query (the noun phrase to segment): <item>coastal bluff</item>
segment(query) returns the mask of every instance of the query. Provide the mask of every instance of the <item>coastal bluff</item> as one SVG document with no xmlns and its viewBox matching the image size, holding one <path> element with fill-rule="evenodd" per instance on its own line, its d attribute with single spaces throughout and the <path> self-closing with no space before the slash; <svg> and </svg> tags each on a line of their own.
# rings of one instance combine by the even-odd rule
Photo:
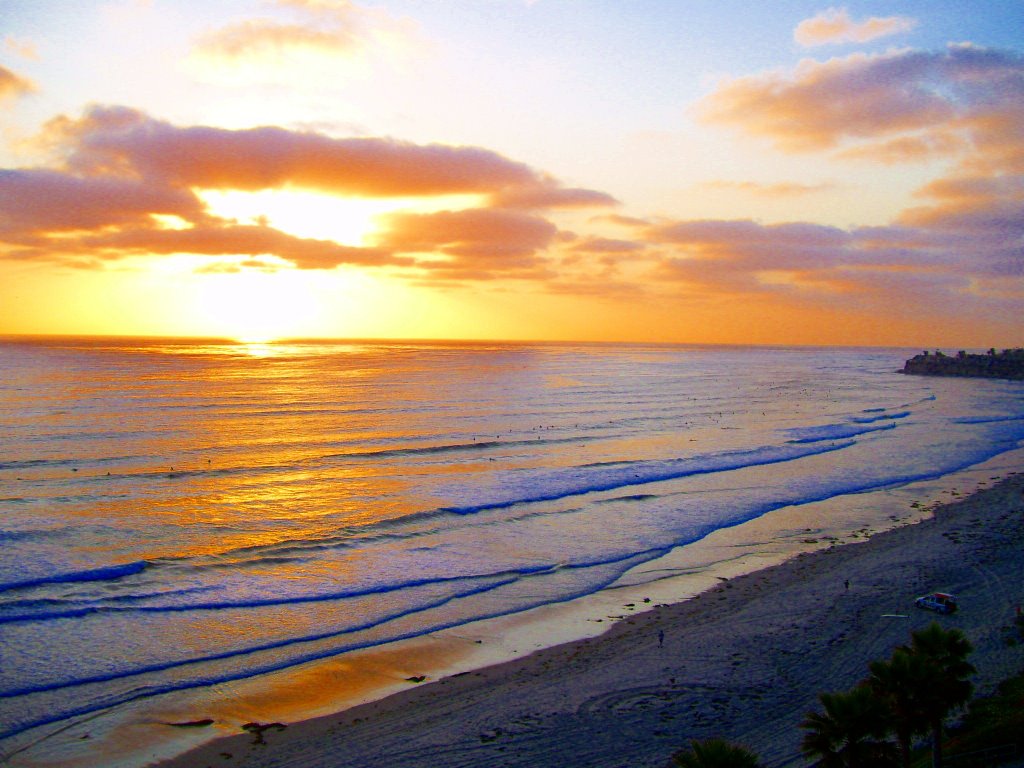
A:
<svg viewBox="0 0 1024 768">
<path fill-rule="evenodd" d="M 1024 380 L 1024 347 L 997 352 L 992 348 L 985 354 L 969 354 L 961 350 L 955 356 L 946 355 L 940 351 L 932 353 L 926 351 L 906 361 L 901 373 L 915 375 L 977 377 Z"/>
</svg>

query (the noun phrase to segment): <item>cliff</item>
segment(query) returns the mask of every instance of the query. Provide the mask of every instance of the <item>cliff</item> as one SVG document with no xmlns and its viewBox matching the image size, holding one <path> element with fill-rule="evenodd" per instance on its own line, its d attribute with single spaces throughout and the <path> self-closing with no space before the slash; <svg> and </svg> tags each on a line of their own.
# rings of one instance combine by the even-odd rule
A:
<svg viewBox="0 0 1024 768">
<path fill-rule="evenodd" d="M 1002 350 L 997 354 L 993 348 L 986 354 L 971 354 L 961 351 L 954 356 L 948 356 L 939 351 L 932 353 L 926 351 L 906 361 L 902 373 L 917 375 L 944 376 L 962 376 L 1024 380 L 1024 348 Z"/>
</svg>

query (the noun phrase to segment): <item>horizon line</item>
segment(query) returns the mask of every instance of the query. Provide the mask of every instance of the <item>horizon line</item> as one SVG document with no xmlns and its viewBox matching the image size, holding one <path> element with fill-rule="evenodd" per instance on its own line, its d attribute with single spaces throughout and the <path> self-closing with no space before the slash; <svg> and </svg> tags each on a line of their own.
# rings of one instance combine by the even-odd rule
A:
<svg viewBox="0 0 1024 768">
<path fill-rule="evenodd" d="M 900 350 L 919 349 L 936 350 L 941 348 L 985 351 L 994 346 L 978 347 L 950 344 L 867 344 L 760 342 L 720 342 L 629 340 L 495 338 L 395 337 L 348 337 L 340 336 L 318 337 L 285 337 L 270 339 L 242 339 L 226 336 L 178 335 L 165 334 L 69 333 L 0 333 L 0 342 L 11 340 L 37 340 L 42 341 L 73 340 L 109 340 L 175 343 L 212 343 L 245 347 L 250 346 L 302 344 L 413 344 L 436 345 L 446 344 L 464 346 L 476 345 L 585 346 L 710 347 L 757 348 L 854 349 L 883 349 Z"/>
</svg>

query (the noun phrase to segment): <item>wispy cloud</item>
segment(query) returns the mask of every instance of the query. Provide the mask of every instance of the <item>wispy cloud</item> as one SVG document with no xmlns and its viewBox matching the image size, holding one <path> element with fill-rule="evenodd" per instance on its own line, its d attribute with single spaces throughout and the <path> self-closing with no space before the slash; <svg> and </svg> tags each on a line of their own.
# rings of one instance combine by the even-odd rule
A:
<svg viewBox="0 0 1024 768">
<path fill-rule="evenodd" d="M 523 185 L 504 189 L 492 195 L 492 204 L 497 207 L 520 209 L 558 209 L 616 206 L 617 202 L 610 194 L 594 190 L 575 188 L 564 188 L 551 179 L 541 179 L 537 184 Z"/>
<path fill-rule="evenodd" d="M 396 52 L 409 45 L 415 36 L 410 22 L 390 15 L 382 9 L 366 7 L 347 0 L 272 0 L 269 8 L 279 13 L 291 14 L 287 21 L 279 15 L 240 19 L 204 34 L 197 39 L 190 59 L 196 74 L 216 77 L 225 68 L 249 79 L 276 80 L 290 76 L 295 65 L 307 61 L 306 57 L 352 58 L 382 51 Z"/>
<path fill-rule="evenodd" d="M 16 38 L 10 35 L 4 36 L 4 48 L 9 51 L 25 59 L 34 60 L 38 60 L 39 56 L 35 44 L 30 40 Z"/>
<path fill-rule="evenodd" d="M 36 89 L 35 85 L 30 80 L 19 75 L 7 68 L 0 66 L 0 100 L 19 97 L 32 92 Z"/>
<path fill-rule="evenodd" d="M 702 183 L 702 187 L 711 189 L 742 193 L 769 198 L 789 198 L 806 196 L 836 189 L 836 184 L 832 183 L 807 184 L 792 182 L 766 183 L 747 181 L 735 181 L 718 180 Z"/>
<path fill-rule="evenodd" d="M 908 160 L 929 151 L 961 146 L 955 137 L 969 135 L 972 141 L 1010 143 L 1019 147 L 1019 135 L 1008 135 L 1015 129 L 1006 118 L 1019 113 L 1024 97 L 1024 58 L 1015 53 L 958 45 L 941 52 L 899 51 L 873 56 L 858 54 L 823 62 L 803 61 L 792 74 L 777 71 L 724 81 L 700 106 L 701 115 L 706 121 L 733 125 L 750 134 L 769 138 L 782 150 L 794 152 L 856 147 L 865 158 L 877 149 L 882 159 L 891 160 L 902 147 Z M 895 139 L 906 140 L 902 145 L 893 143 Z"/>
<path fill-rule="evenodd" d="M 645 244 L 636 240 L 631 240 L 597 237 L 587 237 L 574 242 L 568 247 L 569 251 L 579 253 L 609 255 L 627 255 L 640 253 L 646 249 Z"/>
<path fill-rule="evenodd" d="M 947 130 L 937 126 L 917 134 L 897 136 L 891 139 L 883 139 L 860 145 L 851 146 L 838 153 L 838 157 L 846 159 L 871 161 L 889 165 L 927 161 L 962 156 L 971 149 L 970 139 L 957 124 L 951 123 Z"/>
<path fill-rule="evenodd" d="M 918 24 L 915 19 L 903 16 L 873 17 L 857 22 L 850 18 L 848 11 L 844 8 L 830 8 L 809 19 L 800 22 L 794 31 L 794 38 L 797 43 L 806 47 L 845 43 L 862 43 L 911 30 Z"/>
</svg>

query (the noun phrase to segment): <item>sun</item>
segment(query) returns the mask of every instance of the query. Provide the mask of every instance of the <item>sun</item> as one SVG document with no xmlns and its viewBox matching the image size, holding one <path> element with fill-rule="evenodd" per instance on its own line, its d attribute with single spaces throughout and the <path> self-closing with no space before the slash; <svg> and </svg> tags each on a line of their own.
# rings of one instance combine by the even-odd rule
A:
<svg viewBox="0 0 1024 768">
<path fill-rule="evenodd" d="M 254 345 L 263 344 L 285 338 L 316 335 L 320 324 L 320 308 L 312 274 L 295 270 L 282 270 L 274 272 L 243 271 L 238 273 L 203 275 L 197 292 L 196 309 L 207 335 L 228 337 L 242 343 Z"/>
<path fill-rule="evenodd" d="M 213 215 L 246 223 L 262 223 L 298 237 L 332 240 L 348 246 L 362 246 L 375 228 L 374 217 L 377 212 L 373 200 L 332 196 L 292 189 L 273 189 L 253 192 L 207 190 L 199 193 Z"/>
<path fill-rule="evenodd" d="M 250 192 L 214 190 L 204 190 L 198 192 L 212 215 L 245 223 L 262 223 L 297 237 L 331 240 L 344 245 L 356 247 L 371 246 L 386 214 L 401 211 L 424 213 L 480 206 L 483 197 L 476 194 L 449 194 L 424 198 L 396 197 L 369 198 L 328 195 L 310 191 L 287 188 Z"/>
<path fill-rule="evenodd" d="M 194 273 L 193 310 L 186 323 L 191 327 L 200 326 L 202 335 L 228 338 L 255 346 L 282 339 L 319 337 L 385 328 L 389 334 L 395 333 L 385 317 L 409 315 L 415 303 L 386 300 L 396 287 L 387 280 L 375 280 L 360 267 L 325 270 L 298 269 L 284 259 L 265 253 L 254 260 L 241 255 L 221 258 L 214 269 L 182 254 L 176 257 L 175 265 Z M 364 198 L 333 196 L 292 189 L 249 192 L 204 190 L 199 193 L 213 215 L 242 224 L 272 227 L 296 237 L 329 240 L 350 247 L 372 247 L 390 212 L 403 211 L 424 213 L 473 207 L 482 203 L 480 194 L 456 194 L 417 198 Z M 167 227 L 182 226 L 166 216 L 159 224 Z"/>
<path fill-rule="evenodd" d="M 285 337 L 269 333 L 244 333 L 234 337 L 234 340 L 249 347 L 258 348 L 262 346 L 278 340 Z"/>
</svg>

